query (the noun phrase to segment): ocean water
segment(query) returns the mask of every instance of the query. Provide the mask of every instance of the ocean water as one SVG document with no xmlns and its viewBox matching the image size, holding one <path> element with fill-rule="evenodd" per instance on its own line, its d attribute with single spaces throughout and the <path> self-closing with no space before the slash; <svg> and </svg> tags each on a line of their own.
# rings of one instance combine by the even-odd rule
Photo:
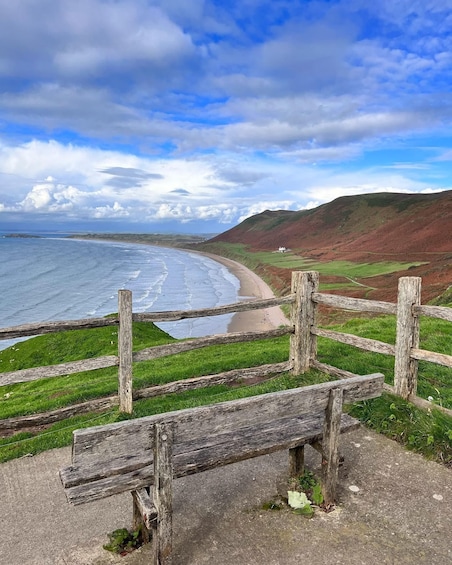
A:
<svg viewBox="0 0 452 565">
<path fill-rule="evenodd" d="M 144 312 L 206 308 L 237 302 L 240 285 L 239 280 L 223 265 L 205 256 L 175 249 L 136 244 L 69 239 L 61 237 L 17 238 L 0 237 L 0 327 L 8 327 L 28 323 L 55 320 L 74 320 L 82 318 L 99 317 L 118 311 L 117 298 L 119 288 L 132 290 L 133 312 Z M 157 324 L 175 338 L 198 337 L 218 333 L 226 333 L 232 314 L 205 318 L 200 318 Z M 1 350 L 18 340 L 0 340 Z"/>
</svg>

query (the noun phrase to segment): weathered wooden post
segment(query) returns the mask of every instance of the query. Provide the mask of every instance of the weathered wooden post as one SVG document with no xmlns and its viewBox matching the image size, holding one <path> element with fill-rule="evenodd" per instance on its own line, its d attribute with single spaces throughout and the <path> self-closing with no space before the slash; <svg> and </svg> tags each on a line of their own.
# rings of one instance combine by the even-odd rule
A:
<svg viewBox="0 0 452 565">
<path fill-rule="evenodd" d="M 292 286 L 291 291 L 296 295 L 295 302 L 292 306 L 290 318 L 291 322 L 294 326 L 294 334 L 291 335 L 290 344 L 290 358 L 293 363 L 292 374 L 299 374 L 308 371 L 311 363 L 311 359 L 315 359 L 317 351 L 317 337 L 311 333 L 311 328 L 315 325 L 316 317 L 316 305 L 312 299 L 312 294 L 318 291 L 319 279 L 319 273 L 314 271 L 308 271 L 302 272 L 298 271 L 292 273 Z"/>
<path fill-rule="evenodd" d="M 119 409 L 121 412 L 132 413 L 133 408 L 132 389 L 132 292 L 129 290 L 119 290 L 118 297 L 119 328 L 118 335 L 118 345 L 119 367 L 118 377 L 119 383 L 118 387 L 119 401 Z"/>
<path fill-rule="evenodd" d="M 172 561 L 172 496 L 173 462 L 172 458 L 173 448 L 173 425 L 170 421 L 169 423 L 155 424 L 154 447 L 154 476 L 153 497 L 154 505 L 157 511 L 157 520 L 154 538 L 154 565 L 171 565 Z"/>
<path fill-rule="evenodd" d="M 343 399 L 343 389 L 333 389 L 330 393 L 329 401 L 325 416 L 322 445 L 322 473 L 321 480 L 324 503 L 328 506 L 334 504 L 335 494 L 339 464 L 338 444 L 339 440 Z"/>
<path fill-rule="evenodd" d="M 394 385 L 396 394 L 406 399 L 412 394 L 416 394 L 417 386 L 418 360 L 411 358 L 411 348 L 419 348 L 419 319 L 414 310 L 414 306 L 421 304 L 421 277 L 401 277 L 399 280 L 398 291 L 397 314 L 397 323 L 395 351 Z"/>
</svg>

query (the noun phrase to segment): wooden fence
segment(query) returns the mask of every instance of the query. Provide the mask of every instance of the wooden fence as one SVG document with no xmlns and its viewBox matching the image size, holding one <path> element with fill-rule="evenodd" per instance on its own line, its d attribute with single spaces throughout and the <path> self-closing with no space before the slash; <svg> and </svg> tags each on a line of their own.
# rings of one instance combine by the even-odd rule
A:
<svg viewBox="0 0 452 565">
<path fill-rule="evenodd" d="M 452 308 L 421 305 L 421 279 L 417 277 L 400 277 L 397 304 L 386 302 L 353 298 L 319 292 L 319 273 L 311 272 L 293 272 L 291 293 L 287 296 L 260 300 L 250 300 L 208 309 L 146 313 L 132 313 L 132 292 L 120 289 L 118 301 L 118 315 L 113 317 L 38 323 L 0 329 L 0 340 L 69 330 L 111 326 L 118 326 L 118 354 L 55 365 L 21 370 L 0 374 L 0 386 L 109 367 L 118 366 L 118 396 L 99 399 L 57 410 L 45 415 L 34 415 L 0 421 L 0 430 L 15 429 L 56 421 L 80 413 L 105 409 L 118 404 L 121 411 L 131 413 L 133 400 L 240 380 L 290 371 L 297 375 L 314 367 L 338 378 L 348 378 L 354 374 L 317 361 L 317 336 L 324 337 L 369 351 L 395 356 L 395 373 L 394 386 L 385 385 L 386 389 L 424 408 L 436 407 L 452 416 L 452 411 L 433 404 L 416 396 L 418 361 L 423 360 L 452 368 L 452 356 L 419 349 L 419 317 L 423 315 L 452 322 Z M 213 345 L 243 342 L 282 336 L 290 334 L 290 354 L 287 362 L 230 371 L 214 375 L 204 376 L 133 391 L 133 363 L 157 358 Z M 267 308 L 290 304 L 290 324 L 276 329 L 225 334 L 187 340 L 168 345 L 156 346 L 133 353 L 132 322 L 165 322 Z M 330 330 L 319 328 L 316 319 L 319 305 L 361 312 L 397 315 L 396 345 Z"/>
</svg>

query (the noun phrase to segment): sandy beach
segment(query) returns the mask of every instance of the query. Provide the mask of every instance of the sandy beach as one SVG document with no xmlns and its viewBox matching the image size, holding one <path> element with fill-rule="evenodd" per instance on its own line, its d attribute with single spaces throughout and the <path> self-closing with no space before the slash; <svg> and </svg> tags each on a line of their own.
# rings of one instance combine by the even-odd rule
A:
<svg viewBox="0 0 452 565">
<path fill-rule="evenodd" d="M 228 327 L 228 332 L 255 331 L 262 331 L 275 328 L 289 323 L 280 307 L 277 306 L 266 309 L 254 310 L 244 312 L 240 312 L 234 315 Z M 240 281 L 240 287 L 239 294 L 243 299 L 260 298 L 273 298 L 274 294 L 269 286 L 257 275 L 252 271 L 243 265 L 237 262 L 214 254 L 204 253 L 206 255 L 227 267 Z"/>
</svg>

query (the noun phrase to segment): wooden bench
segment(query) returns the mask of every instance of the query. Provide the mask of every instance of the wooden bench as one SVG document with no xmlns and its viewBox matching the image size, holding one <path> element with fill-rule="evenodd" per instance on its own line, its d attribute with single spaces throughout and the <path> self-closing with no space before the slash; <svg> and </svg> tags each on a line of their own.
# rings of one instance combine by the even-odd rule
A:
<svg viewBox="0 0 452 565">
<path fill-rule="evenodd" d="M 172 540 L 172 479 L 284 449 L 289 449 L 289 472 L 292 477 L 304 472 L 304 444 L 311 444 L 322 453 L 322 471 L 321 482 L 325 504 L 334 503 L 338 466 L 338 441 L 340 433 L 357 427 L 360 422 L 341 412 L 343 404 L 378 397 L 382 392 L 384 377 L 380 373 L 277 392 L 211 405 L 177 411 L 75 431 L 73 438 L 72 465 L 59 471 L 68 500 L 75 505 L 127 491 L 133 494 L 134 526 L 141 525 L 147 534 L 152 528 L 154 540 L 154 564 L 171 564 Z M 154 485 L 150 496 L 150 485 Z"/>
</svg>

